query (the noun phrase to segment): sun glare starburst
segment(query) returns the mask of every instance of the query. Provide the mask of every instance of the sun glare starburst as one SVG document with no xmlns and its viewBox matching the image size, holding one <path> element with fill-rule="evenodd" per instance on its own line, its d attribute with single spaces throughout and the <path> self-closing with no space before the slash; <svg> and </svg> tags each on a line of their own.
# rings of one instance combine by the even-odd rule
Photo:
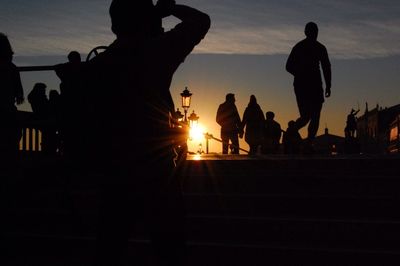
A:
<svg viewBox="0 0 400 266">
<path fill-rule="evenodd" d="M 189 136 L 190 140 L 195 142 L 199 142 L 203 140 L 204 140 L 204 134 L 205 130 L 203 126 L 199 124 L 196 124 L 192 126 L 189 132 Z"/>
</svg>

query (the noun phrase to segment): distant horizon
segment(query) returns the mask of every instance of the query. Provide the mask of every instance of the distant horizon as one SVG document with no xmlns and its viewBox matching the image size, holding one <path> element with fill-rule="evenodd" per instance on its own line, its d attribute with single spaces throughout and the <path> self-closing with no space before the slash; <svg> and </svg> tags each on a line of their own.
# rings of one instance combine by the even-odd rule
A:
<svg viewBox="0 0 400 266">
<path fill-rule="evenodd" d="M 245 55 L 207 54 L 191 54 L 178 70 L 173 79 L 171 86 L 171 93 L 176 107 L 183 111 L 180 105 L 180 94 L 186 86 L 193 93 L 191 106 L 189 112 L 195 111 L 200 117 L 199 122 L 205 127 L 208 132 L 219 138 L 219 127 L 215 121 L 215 116 L 218 105 L 224 101 L 226 93 L 231 92 L 235 93 L 240 116 L 242 116 L 251 94 L 256 95 L 258 101 L 264 112 L 271 110 L 275 112 L 277 121 L 281 124 L 282 129 L 286 129 L 288 120 L 296 119 L 298 115 L 292 83 L 292 77 L 284 70 L 284 63 L 287 55 L 271 55 L 265 56 Z M 398 75 L 400 56 L 370 59 L 332 59 L 333 77 L 332 96 L 326 100 L 322 112 L 321 121 L 318 135 L 322 135 L 326 126 L 328 127 L 330 134 L 344 136 L 344 128 L 347 115 L 352 108 L 356 109 L 360 106 L 360 115 L 364 111 L 366 101 L 372 110 L 378 104 L 383 107 L 390 107 L 400 103 L 400 96 L 397 91 L 400 84 L 400 75 Z M 26 96 L 36 82 L 45 82 L 48 86 L 47 90 L 54 89 L 59 89 L 59 80 L 54 72 L 26 72 L 21 74 Z M 54 56 L 44 55 L 46 56 L 16 56 L 14 61 L 17 66 L 38 65 L 51 65 L 66 62 L 68 57 L 62 55 Z M 210 151 L 220 152 L 221 144 L 210 140 Z M 18 109 L 30 111 L 30 107 L 27 101 Z M 189 142 L 192 150 L 197 150 L 198 143 Z M 241 138 L 240 143 L 241 147 L 248 149 L 248 145 Z M 305 130 L 301 129 L 301 135 L 305 137 Z M 205 150 L 205 139 L 202 144 Z M 83 53 L 81 58 L 87 57 Z"/>
<path fill-rule="evenodd" d="M 352 108 L 364 108 L 366 101 L 371 106 L 379 105 L 389 107 L 399 103 L 400 65 L 400 2 L 393 0 L 369 1 L 355 0 L 322 2 L 315 0 L 306 1 L 298 0 L 272 1 L 244 0 L 183 0 L 176 3 L 189 5 L 211 15 L 211 28 L 207 35 L 177 70 L 170 89 L 176 107 L 180 107 L 180 92 L 187 86 L 193 94 L 192 107 L 200 117 L 200 121 L 214 136 L 219 136 L 219 127 L 215 121 L 215 113 L 218 106 L 224 99 L 226 93 L 231 92 L 236 94 L 238 108 L 241 117 L 252 93 L 256 96 L 264 112 L 272 110 L 284 130 L 288 122 L 299 117 L 292 85 L 293 78 L 284 68 L 286 58 L 293 46 L 304 37 L 304 27 L 307 22 L 314 21 L 320 26 L 318 40 L 327 47 L 332 63 L 332 96 L 324 103 L 318 135 L 323 134 L 326 125 L 332 134 L 343 136 L 346 117 Z M 84 59 L 91 49 L 100 45 L 109 45 L 116 37 L 111 31 L 109 12 L 110 0 L 87 1 L 83 0 L 70 1 L 62 0 L 6 1 L 0 11 L 0 22 L 3 32 L 8 35 L 15 54 L 15 64 L 20 65 L 46 65 L 66 62 L 67 54 L 73 50 L 79 51 Z M 58 89 L 58 79 L 53 73 L 23 73 L 24 90 L 27 95 L 35 82 L 42 81 L 48 84 L 48 89 Z M 178 21 L 174 17 L 163 20 L 165 30 L 172 28 Z M 222 150 L 219 144 L 212 143 L 211 151 Z M 248 148 L 247 144 L 241 139 L 241 147 Z M 30 109 L 27 103 L 20 108 Z M 300 131 L 304 138 L 306 128 Z"/>
</svg>

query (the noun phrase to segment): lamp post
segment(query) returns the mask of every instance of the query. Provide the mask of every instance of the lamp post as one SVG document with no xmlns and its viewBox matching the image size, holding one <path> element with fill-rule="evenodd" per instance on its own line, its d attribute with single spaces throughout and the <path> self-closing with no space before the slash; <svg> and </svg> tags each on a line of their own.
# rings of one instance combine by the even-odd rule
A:
<svg viewBox="0 0 400 266">
<path fill-rule="evenodd" d="M 196 126 L 197 126 L 199 118 L 199 116 L 195 113 L 194 109 L 193 112 L 191 114 L 188 119 L 189 121 L 189 127 L 192 128 Z"/>
<path fill-rule="evenodd" d="M 182 102 L 182 107 L 184 110 L 184 122 L 186 123 L 188 122 L 187 117 L 187 112 L 190 106 L 191 102 L 191 98 L 192 94 L 188 89 L 186 86 L 184 90 L 181 94 L 180 93 Z"/>
<path fill-rule="evenodd" d="M 176 121 L 181 122 L 184 116 L 180 111 L 178 107 L 175 113 L 175 117 Z"/>
</svg>

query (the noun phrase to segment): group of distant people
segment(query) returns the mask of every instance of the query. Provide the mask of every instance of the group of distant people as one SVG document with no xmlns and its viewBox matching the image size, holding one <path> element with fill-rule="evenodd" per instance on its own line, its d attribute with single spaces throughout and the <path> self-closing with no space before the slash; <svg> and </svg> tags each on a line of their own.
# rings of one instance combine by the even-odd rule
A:
<svg viewBox="0 0 400 266">
<path fill-rule="evenodd" d="M 47 97 L 47 84 L 40 82 L 35 83 L 27 98 L 33 112 L 32 120 L 37 123 L 38 129 L 42 131 L 41 146 L 41 150 L 46 154 L 67 156 L 78 156 L 83 143 L 82 139 L 83 125 L 82 117 L 84 114 L 84 101 L 85 89 L 82 77 L 81 55 L 78 51 L 73 51 L 68 54 L 68 62 L 56 65 L 54 70 L 61 81 L 59 91 L 54 89 L 50 90 Z"/>
<path fill-rule="evenodd" d="M 295 121 L 289 121 L 286 131 L 282 129 L 280 123 L 275 120 L 275 113 L 271 111 L 263 112 L 254 95 L 250 95 L 250 100 L 241 119 L 235 104 L 236 99 L 234 93 L 227 93 L 225 102 L 219 105 L 217 112 L 216 121 L 221 127 L 222 154 L 239 154 L 240 147 L 239 142 L 239 138 L 244 138 L 249 147 L 249 155 L 264 154 L 277 154 L 282 152 L 285 154 L 300 154 L 302 145 L 302 139 L 297 127 Z M 281 139 L 282 139 L 283 151 L 280 150 Z"/>
<path fill-rule="evenodd" d="M 235 95 L 229 92 L 226 96 L 225 102 L 218 106 L 216 118 L 217 123 L 221 126 L 222 152 L 224 154 L 228 154 L 229 147 L 232 154 L 239 154 L 240 147 L 239 144 L 239 139 L 244 137 L 250 148 L 249 154 L 253 155 L 259 152 L 259 148 L 263 154 L 273 154 L 278 152 L 279 147 L 279 143 L 282 133 L 280 124 L 273 119 L 275 115 L 272 111 L 268 111 L 265 118 L 262 110 L 257 101 L 255 96 L 251 95 L 249 103 L 241 119 L 235 104 Z"/>
<path fill-rule="evenodd" d="M 294 89 L 300 117 L 295 120 L 289 121 L 287 130 L 283 134 L 282 142 L 284 146 L 284 153 L 289 154 L 296 154 L 301 152 L 305 154 L 312 154 L 314 151 L 313 143 L 319 127 L 319 123 L 324 97 L 330 97 L 331 93 L 331 66 L 327 50 L 324 45 L 317 41 L 318 33 L 318 28 L 317 24 L 313 22 L 308 22 L 305 27 L 305 32 L 306 38 L 295 45 L 292 50 L 286 62 L 286 70 L 294 76 Z M 241 121 L 235 103 L 234 94 L 230 93 L 226 95 L 226 101 L 220 105 L 217 111 L 216 121 L 221 127 L 222 150 L 223 154 L 228 154 L 228 147 L 231 147 L 231 154 L 239 154 L 240 147 L 238 137 L 242 138 L 244 134 L 245 140 L 250 146 L 249 155 L 255 155 L 260 148 L 263 154 L 274 153 L 278 151 L 280 138 L 282 131 L 280 125 L 274 119 L 274 113 L 270 111 L 266 113 L 266 120 L 262 110 L 258 104 L 255 96 L 251 95 L 249 104 L 246 108 Z M 307 138 L 303 140 L 298 132 L 302 128 L 308 124 L 308 133 Z M 322 68 L 323 75 L 325 83 L 325 91 L 324 91 L 320 68 Z"/>
</svg>

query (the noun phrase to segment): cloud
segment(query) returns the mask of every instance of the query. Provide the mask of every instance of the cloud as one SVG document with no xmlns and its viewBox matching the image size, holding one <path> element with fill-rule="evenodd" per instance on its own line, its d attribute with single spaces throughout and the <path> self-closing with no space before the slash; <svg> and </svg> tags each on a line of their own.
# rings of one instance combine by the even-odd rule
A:
<svg viewBox="0 0 400 266">
<path fill-rule="evenodd" d="M 188 4 L 203 11 L 211 16 L 212 26 L 206 37 L 194 51 L 196 53 L 247 54 L 288 54 L 292 46 L 304 37 L 303 30 L 305 23 L 312 20 L 317 22 L 320 27 L 320 41 L 327 46 L 332 58 L 370 58 L 400 55 L 400 18 L 400 2 L 396 0 L 342 0 L 330 1 L 308 0 L 218 0 L 182 0 L 182 4 Z M 9 33 L 16 55 L 47 55 L 66 54 L 72 49 L 87 53 L 96 46 L 109 44 L 115 37 L 111 32 L 108 11 L 109 0 L 76 0 L 71 2 L 64 0 L 37 0 L 33 1 L 23 0 L 16 0 L 7 2 L 0 12 L 0 22 L 5 32 Z M 166 20 L 170 28 L 177 20 Z"/>
<path fill-rule="evenodd" d="M 214 18 L 211 30 L 204 41 L 195 51 L 201 53 L 252 54 L 288 54 L 292 46 L 304 37 L 303 31 L 305 23 L 309 21 L 316 21 L 320 27 L 320 41 L 326 45 L 332 57 L 341 59 L 386 57 L 400 54 L 400 20 L 397 16 L 400 12 L 400 2 L 385 0 L 380 2 L 355 0 L 349 1 L 334 1 L 324 2 L 313 0 L 256 1 L 252 4 L 234 0 L 225 1 L 218 4 L 207 3 L 206 8 Z"/>
</svg>

